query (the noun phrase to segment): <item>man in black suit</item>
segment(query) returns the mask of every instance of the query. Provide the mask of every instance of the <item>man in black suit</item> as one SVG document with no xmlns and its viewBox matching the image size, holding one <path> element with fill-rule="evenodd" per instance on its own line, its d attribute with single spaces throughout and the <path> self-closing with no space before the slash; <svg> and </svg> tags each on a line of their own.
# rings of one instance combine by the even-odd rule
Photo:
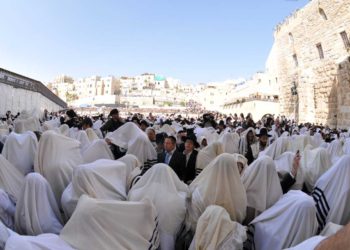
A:
<svg viewBox="0 0 350 250">
<path fill-rule="evenodd" d="M 183 152 L 184 156 L 185 154 L 186 163 L 183 176 L 183 180 L 186 184 L 190 184 L 191 181 L 195 178 L 196 174 L 195 168 L 198 151 L 194 149 L 199 147 L 199 145 L 196 139 L 195 135 L 191 135 L 186 138 L 185 143 L 185 149 Z"/>
<path fill-rule="evenodd" d="M 158 162 L 160 163 L 164 163 L 170 166 L 175 172 L 182 181 L 183 179 L 183 172 L 185 168 L 186 164 L 186 159 L 184 154 L 176 149 L 176 138 L 172 136 L 170 136 L 165 138 L 164 145 L 164 152 L 158 154 Z"/>
</svg>

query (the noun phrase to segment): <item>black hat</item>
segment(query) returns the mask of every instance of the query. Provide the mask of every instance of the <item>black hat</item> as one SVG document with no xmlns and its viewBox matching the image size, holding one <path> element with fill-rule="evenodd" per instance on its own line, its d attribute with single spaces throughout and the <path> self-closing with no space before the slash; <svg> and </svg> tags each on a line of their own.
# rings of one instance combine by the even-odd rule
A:
<svg viewBox="0 0 350 250">
<path fill-rule="evenodd" d="M 112 109 L 109 114 L 109 116 L 115 115 L 119 114 L 119 113 L 118 109 Z"/>
<path fill-rule="evenodd" d="M 187 142 L 185 141 L 189 140 L 193 142 L 195 148 L 201 147 L 200 146 L 198 142 L 197 143 L 197 139 L 195 135 L 196 134 L 190 134 L 190 135 L 186 137 L 184 141 Z"/>
<path fill-rule="evenodd" d="M 267 129 L 265 128 L 261 128 L 259 132 L 260 133 L 255 136 L 259 137 L 264 136 L 271 137 L 270 133 L 269 135 Z"/>
</svg>

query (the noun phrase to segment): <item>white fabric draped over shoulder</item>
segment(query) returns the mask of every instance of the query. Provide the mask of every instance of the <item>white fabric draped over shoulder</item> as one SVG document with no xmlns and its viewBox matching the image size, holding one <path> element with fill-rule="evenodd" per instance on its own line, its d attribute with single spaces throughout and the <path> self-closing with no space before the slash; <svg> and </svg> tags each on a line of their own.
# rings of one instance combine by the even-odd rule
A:
<svg viewBox="0 0 350 250">
<path fill-rule="evenodd" d="M 329 222 L 332 222 L 337 224 L 344 225 L 350 222 L 350 181 L 350 156 L 346 155 L 340 158 L 334 165 L 317 180 L 314 190 L 312 194 L 316 203 L 316 207 L 318 212 L 318 217 L 321 230 L 325 224 Z"/>
<path fill-rule="evenodd" d="M 264 155 L 270 156 L 273 159 L 275 159 L 281 155 L 285 152 L 290 151 L 292 150 L 291 146 L 290 137 L 280 137 L 265 149 L 264 151 L 260 152 L 259 156 Z"/>
<path fill-rule="evenodd" d="M 186 214 L 186 199 L 189 193 L 188 186 L 179 179 L 174 171 L 165 164 L 160 163 L 155 165 L 145 173 L 131 189 L 128 195 L 128 200 L 133 201 L 140 201 L 145 198 L 146 198 L 152 201 L 158 213 L 158 217 L 160 233 L 160 242 L 161 249 L 174 249 L 176 236 L 179 231 Z"/>
<path fill-rule="evenodd" d="M 135 155 L 129 154 L 127 154 L 117 160 L 125 163 L 128 168 L 127 175 L 127 179 L 126 181 L 127 185 L 126 189 L 128 193 L 133 180 L 133 179 L 141 173 L 141 168 L 142 164 L 141 163 Z"/>
<path fill-rule="evenodd" d="M 34 160 L 38 145 L 38 142 L 35 134 L 31 131 L 27 131 L 22 134 L 18 134 L 13 132 L 8 136 L 3 148 L 2 155 L 10 162 L 24 175 L 25 175 L 33 170 Z"/>
<path fill-rule="evenodd" d="M 80 143 L 81 152 L 83 152 L 89 147 L 90 143 L 90 141 L 87 134 L 84 130 L 79 130 L 73 135 L 75 136 L 71 138 L 78 140 L 81 144 Z"/>
<path fill-rule="evenodd" d="M 333 164 L 335 164 L 339 159 L 343 154 L 344 156 L 343 145 L 343 141 L 339 140 L 340 139 L 335 139 L 328 145 L 327 150 L 331 158 L 332 165 Z"/>
<path fill-rule="evenodd" d="M 254 219 L 251 225 L 253 225 L 255 230 L 254 237 L 255 249 L 260 250 L 278 250 L 294 246 L 315 235 L 317 231 L 318 225 L 316 215 L 316 210 L 314 202 L 312 198 L 301 191 L 291 190 L 280 199 L 277 203 Z"/>
<path fill-rule="evenodd" d="M 2 222 L 7 227 L 11 229 L 14 229 L 14 217 L 16 208 L 14 203 L 10 198 L 6 192 L 4 190 L 0 189 L 0 223 Z M 1 250 L 1 246 L 0 248 Z"/>
<path fill-rule="evenodd" d="M 248 166 L 248 162 L 247 158 L 240 154 L 236 153 L 232 155 L 235 157 L 237 163 L 241 163 L 243 165 L 243 169 L 241 175 L 243 174 L 245 170 Z"/>
<path fill-rule="evenodd" d="M 223 132 L 219 137 L 218 142 L 221 142 L 223 146 L 223 151 L 226 153 L 234 154 L 235 153 L 239 153 L 239 144 L 240 138 L 238 134 L 237 133 Z"/>
<path fill-rule="evenodd" d="M 188 206 L 188 213 L 187 226 L 191 227 L 193 231 L 195 230 L 197 221 L 208 205 L 219 205 L 225 208 L 230 215 L 231 219 L 240 223 L 245 219 L 247 204 L 247 198 L 244 186 L 241 180 L 235 157 L 231 154 L 223 153 L 214 159 L 194 180 L 189 186 L 192 196 Z"/>
<path fill-rule="evenodd" d="M 277 172 L 281 175 L 284 176 L 285 174 L 289 174 L 292 170 L 293 166 L 293 161 L 295 156 L 295 152 L 285 152 L 279 156 L 274 160 Z M 291 188 L 289 189 L 297 190 L 301 190 L 303 187 L 304 180 L 303 169 L 299 168 L 296 175 L 295 182 Z"/>
<path fill-rule="evenodd" d="M 246 190 L 247 200 L 247 206 L 256 209 L 255 217 L 259 214 L 269 208 L 273 205 L 279 200 L 283 193 L 274 162 L 270 157 L 266 156 L 262 156 L 256 160 L 247 168 L 243 174 L 242 179 L 243 184 Z"/>
<path fill-rule="evenodd" d="M 94 140 L 85 150 L 82 154 L 82 156 L 85 164 L 86 163 L 90 163 L 95 161 L 99 159 L 106 159 L 113 160 L 114 158 L 113 154 L 105 140 L 101 139 L 96 139 L 98 140 Z"/>
<path fill-rule="evenodd" d="M 4 190 L 10 197 L 15 203 L 20 195 L 21 188 L 24 182 L 24 175 L 20 172 L 7 160 L 0 154 L 0 188 Z"/>
<path fill-rule="evenodd" d="M 212 161 L 219 155 L 223 153 L 224 153 L 223 147 L 222 143 L 218 142 L 214 142 L 201 150 L 198 152 L 196 163 L 196 170 L 197 174 L 201 172 L 204 168 L 208 166 L 208 164 Z"/>
<path fill-rule="evenodd" d="M 293 135 L 291 138 L 291 151 L 293 152 L 297 152 L 298 150 L 302 153 L 307 145 L 312 145 L 312 137 L 309 135 Z"/>
<path fill-rule="evenodd" d="M 76 210 L 61 232 L 60 237 L 74 248 L 87 250 L 92 249 L 106 250 L 115 249 L 147 249 L 154 250 L 158 248 L 159 244 L 159 235 L 158 231 L 156 210 L 150 201 L 146 200 L 139 202 L 130 202 L 106 200 L 94 199 L 87 196 L 83 195 L 79 200 Z"/>
<path fill-rule="evenodd" d="M 96 133 L 92 128 L 87 128 L 85 131 L 87 135 L 90 142 L 93 142 L 94 140 L 98 140 L 99 138 Z"/>
<path fill-rule="evenodd" d="M 15 221 L 15 228 L 18 233 L 28 235 L 37 235 L 45 233 L 52 233 L 57 234 L 61 231 L 63 222 L 61 216 L 56 200 L 50 186 L 44 177 L 37 173 L 30 173 L 25 178 L 25 182 L 22 188 L 21 193 L 16 206 Z"/>
<path fill-rule="evenodd" d="M 201 216 L 198 221 L 195 235 L 189 250 L 199 250 L 203 249 L 212 250 L 216 249 L 221 250 L 238 250 L 243 249 L 243 244 L 247 237 L 246 234 L 246 228 L 237 222 L 231 221 L 230 216 L 225 209 L 220 206 L 212 205 L 207 207 L 205 211 Z"/>
<path fill-rule="evenodd" d="M 83 161 L 80 151 L 80 142 L 57 133 L 53 131 L 47 131 L 43 133 L 39 142 L 37 154 L 34 165 L 34 170 L 45 177 L 51 186 L 56 198 L 56 200 L 59 204 L 63 190 L 67 187 L 71 180 L 72 176 L 73 168 L 81 164 Z"/>
<path fill-rule="evenodd" d="M 113 132 L 107 135 L 106 138 L 110 139 L 112 143 L 122 148 L 127 149 L 127 154 L 132 154 L 136 156 L 142 164 L 150 161 L 155 162 L 157 161 L 157 153 L 154 148 L 152 144 L 149 140 L 147 136 L 136 124 L 132 122 L 128 122 L 123 125 Z"/>
<path fill-rule="evenodd" d="M 286 250 L 314 250 L 320 242 L 324 240 L 326 237 L 318 235 L 316 236 L 314 236 L 293 247 L 289 248 L 284 249 Z"/>
<path fill-rule="evenodd" d="M 39 119 L 38 119 L 34 117 L 29 117 L 25 119 L 17 118 L 14 122 L 14 132 L 17 133 L 23 133 L 27 131 L 40 131 L 40 124 Z"/>
<path fill-rule="evenodd" d="M 84 164 L 74 168 L 73 173 L 72 181 L 65 190 L 62 195 L 61 201 L 62 207 L 67 217 L 71 216 L 81 195 L 86 194 L 93 198 L 113 200 L 126 200 L 127 197 L 126 192 L 126 185 L 127 174 L 130 168 L 125 163 L 118 161 L 101 159 L 88 164 Z"/>
<path fill-rule="evenodd" d="M 305 185 L 309 192 L 311 192 L 318 178 L 330 168 L 332 164 L 328 153 L 326 149 L 322 148 L 315 148 L 317 149 L 309 150 L 305 150 L 302 155 L 301 160 L 301 168 L 303 169 L 304 181 Z"/>
</svg>

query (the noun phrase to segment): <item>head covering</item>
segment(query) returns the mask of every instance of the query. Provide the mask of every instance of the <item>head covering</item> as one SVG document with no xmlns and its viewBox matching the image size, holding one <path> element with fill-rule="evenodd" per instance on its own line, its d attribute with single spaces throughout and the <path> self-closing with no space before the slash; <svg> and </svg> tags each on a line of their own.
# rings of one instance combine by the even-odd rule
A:
<svg viewBox="0 0 350 250">
<path fill-rule="evenodd" d="M 175 136 L 176 134 L 176 130 L 168 124 L 165 124 L 158 130 L 162 133 L 166 133 L 168 136 L 171 135 Z"/>
<path fill-rule="evenodd" d="M 68 185 L 72 177 L 73 167 L 80 165 L 83 161 L 80 151 L 80 142 L 78 141 L 56 133 L 52 131 L 47 131 L 42 134 L 38 147 L 37 154 L 34 165 L 35 172 L 42 174 L 47 180 L 51 186 L 56 198 L 56 201 L 59 203 L 63 191 Z"/>
<path fill-rule="evenodd" d="M 95 140 L 99 139 L 99 138 L 95 132 L 92 128 L 87 128 L 85 131 L 87 135 L 90 142 L 93 142 Z"/>
<path fill-rule="evenodd" d="M 159 235 L 158 231 L 156 210 L 150 201 L 146 200 L 139 202 L 128 202 L 109 200 L 94 199 L 84 195 L 79 200 L 77 207 L 71 218 L 60 233 L 60 237 L 74 248 L 79 249 L 97 249 L 101 250 L 120 249 L 145 249 L 156 250 L 159 245 Z"/>
<path fill-rule="evenodd" d="M 25 177 L 25 181 L 21 191 L 21 193 L 16 206 L 15 223 L 16 231 L 21 234 L 32 235 L 37 235 L 45 233 L 52 233 L 59 234 L 62 228 L 63 221 L 62 221 L 60 212 L 53 193 L 50 186 L 44 177 L 37 173 L 30 173 Z"/>
<path fill-rule="evenodd" d="M 32 171 L 34 163 L 34 159 L 37 149 L 38 143 L 37 139 L 35 135 L 32 131 L 27 131 L 22 134 L 12 133 L 8 136 L 3 148 L 2 155 L 10 162 L 24 175 Z"/>
<path fill-rule="evenodd" d="M 313 147 L 317 148 L 318 147 L 324 142 L 323 138 L 321 133 L 316 132 L 312 137 L 312 143 Z"/>
<path fill-rule="evenodd" d="M 4 190 L 0 189 L 0 224 L 4 223 L 5 226 L 13 230 L 14 228 L 14 217 L 15 211 L 16 209 L 15 204 L 9 196 Z M 0 242 L 1 240 L 1 233 L 4 233 L 0 231 Z M 0 245 L 0 250 L 1 248 L 1 243 Z"/>
<path fill-rule="evenodd" d="M 18 118 L 14 121 L 14 132 L 17 133 L 23 133 L 27 131 L 40 131 L 40 124 L 39 119 L 38 119 L 34 117 L 29 117 L 24 119 Z"/>
<path fill-rule="evenodd" d="M 223 153 L 215 158 L 194 180 L 190 185 L 190 191 L 192 195 L 188 210 L 189 216 L 187 225 L 191 225 L 192 229 L 195 230 L 197 221 L 208 205 L 219 205 L 225 208 L 230 215 L 231 219 L 240 223 L 244 220 L 246 212 L 247 202 L 246 192 L 240 177 L 236 161 L 234 156 L 226 153 Z"/>
<path fill-rule="evenodd" d="M 269 134 L 267 129 L 266 128 L 262 128 L 259 130 L 259 134 L 256 134 L 257 137 L 265 136 L 270 137 L 272 136 Z"/>
<path fill-rule="evenodd" d="M 146 198 L 152 201 L 158 213 L 158 217 L 160 234 L 160 247 L 163 249 L 173 249 L 175 245 L 175 240 L 186 214 L 186 198 L 189 192 L 188 186 L 181 181 L 176 174 L 168 165 L 161 163 L 155 165 L 143 175 L 137 183 L 130 189 L 128 196 L 128 201 L 140 201 L 145 198 Z"/>
<path fill-rule="evenodd" d="M 2 222 L 2 220 L 0 220 L 0 249 L 5 249 L 5 245 L 7 241 L 10 236 L 10 234 L 6 226 Z"/>
<path fill-rule="evenodd" d="M 106 159 L 113 160 L 114 158 L 113 154 L 111 150 L 105 140 L 101 139 L 97 139 L 92 142 L 86 149 L 82 154 L 82 157 L 84 161 L 84 163 L 90 163 L 100 159 Z"/>
<path fill-rule="evenodd" d="M 239 153 L 243 155 L 245 155 L 247 153 L 248 149 L 248 143 L 247 136 L 249 132 L 252 132 L 254 136 L 254 140 L 253 143 L 257 141 L 257 138 L 255 136 L 255 132 L 254 128 L 251 127 L 249 128 L 243 132 L 241 134 L 240 151 Z"/>
<path fill-rule="evenodd" d="M 316 217 L 316 210 L 313 199 L 301 191 L 291 190 L 280 199 L 277 203 L 254 219 L 250 227 L 250 232 L 255 228 L 254 237 L 255 249 L 261 249 L 278 250 L 294 246 L 315 235 L 316 234 L 318 225 Z"/>
<path fill-rule="evenodd" d="M 324 173 L 331 167 L 331 163 L 329 155 L 326 149 L 322 148 L 315 148 L 317 149 L 309 150 L 305 150 L 302 155 L 301 162 L 301 167 L 303 170 L 304 182 L 309 192 L 311 192 L 312 191 L 315 184 L 319 177 Z"/>
<path fill-rule="evenodd" d="M 242 179 L 243 184 L 246 190 L 247 198 L 247 206 L 255 209 L 256 212 L 254 217 L 269 208 L 277 202 L 283 194 L 279 179 L 276 171 L 274 162 L 271 157 L 266 156 L 262 156 L 256 160 L 247 168 L 243 174 Z"/>
<path fill-rule="evenodd" d="M 93 198 L 109 199 L 114 200 L 126 200 L 126 189 L 127 169 L 130 168 L 120 161 L 102 159 L 91 163 L 78 166 L 74 168 L 73 172 L 72 183 L 67 187 L 62 196 L 61 202 L 66 216 L 71 216 L 81 195 L 86 194 Z"/>
<path fill-rule="evenodd" d="M 88 137 L 86 132 L 83 130 L 77 130 L 75 134 L 74 132 L 74 137 L 70 137 L 77 140 L 82 144 L 80 144 L 81 152 L 84 152 L 89 146 L 91 142 L 90 141 Z"/>
<path fill-rule="evenodd" d="M 215 142 L 210 145 L 209 145 L 198 152 L 198 154 L 196 162 L 196 171 L 198 175 L 211 161 L 212 161 L 219 155 L 223 153 L 223 147 L 222 143 L 218 142 Z"/>
<path fill-rule="evenodd" d="M 339 158 L 343 155 L 344 155 L 343 148 L 343 142 L 341 141 L 342 140 L 336 139 L 332 141 L 327 148 L 327 150 L 331 158 L 332 165 L 333 164 L 335 164 Z"/>
<path fill-rule="evenodd" d="M 320 231 L 324 227 L 327 222 L 332 222 L 338 224 L 343 225 L 347 224 L 350 220 L 350 205 L 349 207 L 350 199 L 350 156 L 344 155 L 327 171 L 318 179 L 315 185 L 312 195 L 315 201 L 318 215 L 318 219 L 320 226 Z"/>
<path fill-rule="evenodd" d="M 238 223 L 231 220 L 229 215 L 225 209 L 220 206 L 212 205 L 207 207 L 205 211 L 201 216 L 198 221 L 195 235 L 191 245 L 190 249 L 197 250 L 206 249 L 211 250 L 218 249 L 222 250 L 229 249 L 236 250 L 243 249 L 243 242 L 247 239 L 245 227 Z"/>
<path fill-rule="evenodd" d="M 286 152 L 275 158 L 274 162 L 276 167 L 277 172 L 283 177 L 284 175 L 288 174 L 292 171 L 295 154 L 294 152 Z M 289 189 L 300 190 L 303 188 L 304 181 L 303 168 L 299 167 L 297 174 L 295 178 L 295 182 L 291 188 Z"/>
<path fill-rule="evenodd" d="M 10 197 L 14 202 L 16 202 L 20 194 L 21 188 L 24 182 L 24 175 L 20 172 L 8 161 L 0 154 L 0 188 L 4 190 Z"/>
<path fill-rule="evenodd" d="M 300 152 L 304 151 L 305 147 L 308 145 L 312 145 L 312 137 L 304 134 L 305 135 L 295 135 L 291 137 L 291 150 L 292 152 L 296 152 L 299 150 Z"/>
<path fill-rule="evenodd" d="M 240 154 L 236 153 L 233 154 L 233 155 L 235 158 L 237 163 L 241 163 L 243 165 L 243 169 L 241 173 L 241 175 L 243 174 L 245 170 L 248 166 L 248 162 L 247 158 Z"/>
<path fill-rule="evenodd" d="M 265 155 L 269 156 L 273 159 L 275 159 L 279 156 L 285 152 L 290 151 L 291 151 L 290 137 L 280 137 L 266 148 L 264 151 L 260 152 L 259 156 L 261 155 Z"/>
<path fill-rule="evenodd" d="M 240 139 L 238 134 L 237 133 L 233 133 L 225 132 L 221 134 L 217 142 L 221 142 L 223 146 L 223 150 L 225 153 L 229 153 L 231 154 L 235 153 L 239 153 L 239 143 Z"/>
<path fill-rule="evenodd" d="M 131 186 L 132 181 L 134 178 L 135 177 L 141 173 L 141 169 L 140 168 L 142 165 L 136 156 L 131 154 L 127 154 L 117 160 L 125 163 L 128 168 L 127 169 L 127 184 L 126 188 L 127 192 L 128 192 Z"/>
</svg>

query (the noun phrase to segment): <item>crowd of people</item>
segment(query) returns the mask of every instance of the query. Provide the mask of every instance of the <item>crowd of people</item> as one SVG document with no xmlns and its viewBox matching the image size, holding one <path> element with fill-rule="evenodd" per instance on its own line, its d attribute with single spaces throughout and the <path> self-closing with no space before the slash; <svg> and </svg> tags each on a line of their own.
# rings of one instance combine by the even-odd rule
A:
<svg viewBox="0 0 350 250">
<path fill-rule="evenodd" d="M 117 109 L 112 109 L 106 118 L 103 114 L 91 117 L 78 115 L 73 109 L 57 113 L 26 111 L 13 115 L 9 110 L 0 123 L 0 249 L 77 249 L 81 250 L 98 249 L 258 249 L 266 250 L 296 249 L 349 249 L 350 223 L 350 131 L 332 128 L 321 124 L 299 124 L 283 116 L 266 115 L 255 122 L 252 115 L 225 115 L 217 113 L 206 113 L 191 118 L 178 115 L 129 114 L 123 118 Z"/>
</svg>

